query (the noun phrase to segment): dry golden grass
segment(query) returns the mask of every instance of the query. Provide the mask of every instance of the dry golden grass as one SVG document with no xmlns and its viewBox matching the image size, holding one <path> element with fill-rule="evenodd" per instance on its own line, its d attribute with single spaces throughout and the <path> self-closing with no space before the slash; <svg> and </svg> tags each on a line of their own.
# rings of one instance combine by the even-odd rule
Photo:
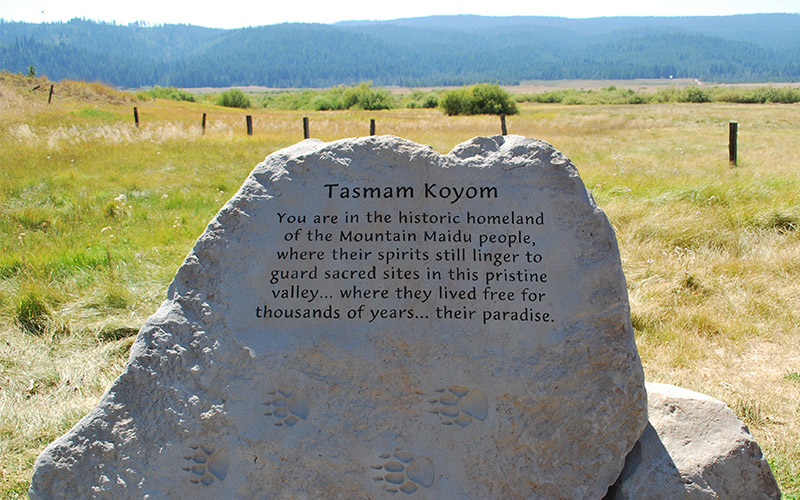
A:
<svg viewBox="0 0 800 500">
<path fill-rule="evenodd" d="M 24 498 L 33 461 L 42 448 L 90 409 L 123 366 L 131 334 L 158 305 L 175 270 L 207 222 L 234 191 L 252 167 L 270 153 L 302 139 L 302 116 L 309 116 L 312 137 L 328 140 L 368 135 L 370 118 L 377 120 L 377 134 L 393 134 L 446 151 L 476 135 L 499 134 L 499 117 L 447 117 L 437 110 L 306 112 L 227 109 L 203 104 L 118 99 L 90 86 L 46 105 L 47 96 L 0 82 L 0 147 L 4 148 L 0 184 L 0 475 L 0 498 Z M 800 206 L 800 125 L 797 105 L 672 104 L 627 106 L 526 105 L 521 114 L 507 118 L 510 133 L 547 140 L 570 157 L 617 231 L 628 286 L 637 341 L 648 380 L 675 384 L 715 396 L 728 404 L 748 424 L 771 463 L 787 499 L 800 499 Z M 23 332 L 18 321 L 20 300 L 36 299 L 47 308 L 45 330 L 39 335 Z M 728 121 L 739 121 L 739 167 L 730 167 L 727 160 Z M 246 114 L 253 115 L 255 136 L 245 136 Z M 133 127 L 133 105 L 139 107 L 140 128 Z M 203 111 L 209 115 L 205 136 L 200 127 Z"/>
</svg>

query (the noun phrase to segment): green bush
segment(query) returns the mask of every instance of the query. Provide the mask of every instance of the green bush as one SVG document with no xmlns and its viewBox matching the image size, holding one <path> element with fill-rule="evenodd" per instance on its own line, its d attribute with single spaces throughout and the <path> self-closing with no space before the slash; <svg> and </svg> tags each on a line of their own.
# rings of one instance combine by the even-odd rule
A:
<svg viewBox="0 0 800 500">
<path fill-rule="evenodd" d="M 571 94 L 564 97 L 560 103 L 567 105 L 581 105 L 586 103 L 583 97 L 579 95 Z"/>
<path fill-rule="evenodd" d="M 534 94 L 526 94 L 518 96 L 517 99 L 520 102 L 533 102 L 550 104 L 561 103 L 567 93 L 573 91 L 561 90 L 551 91 Z"/>
<path fill-rule="evenodd" d="M 655 102 L 663 103 L 678 102 L 681 94 L 681 90 L 676 87 L 670 87 L 662 88 L 657 91 L 655 97 Z"/>
<path fill-rule="evenodd" d="M 511 97 L 509 93 L 504 90 L 497 84 L 483 84 L 472 87 L 472 91 L 474 111 L 477 114 L 504 114 L 511 115 L 519 112 L 515 101 Z"/>
<path fill-rule="evenodd" d="M 641 104 L 653 102 L 657 99 L 654 95 L 623 88 L 618 88 L 614 85 L 598 90 L 572 89 L 566 89 L 544 92 L 537 94 L 530 94 L 520 95 L 516 98 L 518 102 L 559 103 L 567 105 L 583 104 L 588 105 L 631 104 Z"/>
<path fill-rule="evenodd" d="M 420 106 L 418 107 L 431 109 L 438 107 L 439 101 L 439 96 L 435 93 L 432 92 L 425 95 L 423 99 L 420 102 Z"/>
<path fill-rule="evenodd" d="M 384 89 L 371 89 L 372 82 L 362 82 L 357 86 L 344 88 L 342 95 L 342 103 L 344 109 L 380 110 L 387 109 L 392 109 L 394 106 L 394 101 L 390 93 Z"/>
<path fill-rule="evenodd" d="M 800 102 L 800 90 L 791 88 L 761 87 L 754 90 L 757 98 L 757 102 L 766 103 L 772 103 L 791 104 Z"/>
<path fill-rule="evenodd" d="M 387 90 L 371 88 L 372 82 L 361 82 L 360 84 L 352 86 L 341 85 L 323 90 L 310 90 L 273 93 L 262 96 L 259 101 L 260 106 L 272 109 L 310 109 L 319 111 L 353 109 L 372 110 L 391 109 L 395 107 L 395 100 Z"/>
<path fill-rule="evenodd" d="M 439 101 L 440 108 L 448 115 L 501 114 L 511 115 L 519 112 L 516 102 L 509 93 L 504 90 L 497 84 L 480 84 L 467 88 L 455 89 L 445 92 Z"/>
<path fill-rule="evenodd" d="M 714 93 L 714 100 L 719 102 L 742 103 L 750 104 L 761 102 L 754 92 L 748 89 L 732 88 L 723 88 L 725 89 L 720 89 Z"/>
<path fill-rule="evenodd" d="M 655 97 L 654 95 L 641 92 L 633 93 L 627 97 L 627 104 L 647 104 L 655 101 Z"/>
<path fill-rule="evenodd" d="M 251 105 L 249 97 L 240 90 L 236 89 L 231 89 L 224 92 L 217 99 L 217 104 L 225 107 L 240 108 L 249 108 Z"/>
<path fill-rule="evenodd" d="M 439 105 L 444 112 L 446 114 L 450 116 L 474 114 L 472 111 L 471 102 L 471 96 L 469 90 L 466 88 L 460 88 L 447 91 L 442 96 L 439 102 Z"/>
<path fill-rule="evenodd" d="M 334 93 L 326 93 L 315 97 L 311 102 L 311 105 L 314 110 L 319 111 L 339 110 L 344 109 L 340 96 Z"/>
<path fill-rule="evenodd" d="M 426 93 L 421 90 L 414 90 L 410 96 L 410 101 L 407 102 L 406 107 L 413 109 L 420 108 L 425 108 L 429 109 L 438 107 L 439 103 L 439 95 L 435 92 L 430 92 Z"/>
<path fill-rule="evenodd" d="M 269 109 L 287 109 L 291 110 L 314 109 L 312 105 L 313 100 L 321 92 L 314 90 L 305 90 L 301 91 L 285 91 L 269 93 L 261 96 L 259 100 L 259 106 Z"/>
<path fill-rule="evenodd" d="M 680 94 L 678 98 L 678 102 L 699 103 L 711 102 L 711 98 L 708 92 L 698 87 L 691 86 L 684 89 Z"/>
</svg>

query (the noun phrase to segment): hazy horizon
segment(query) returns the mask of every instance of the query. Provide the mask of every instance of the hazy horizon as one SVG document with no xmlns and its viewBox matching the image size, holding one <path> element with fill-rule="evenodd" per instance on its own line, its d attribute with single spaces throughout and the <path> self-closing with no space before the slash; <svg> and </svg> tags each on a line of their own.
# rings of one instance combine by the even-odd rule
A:
<svg viewBox="0 0 800 500">
<path fill-rule="evenodd" d="M 35 23 L 64 22 L 77 18 L 125 25 L 136 22 L 143 22 L 149 25 L 182 24 L 228 29 L 294 22 L 304 22 L 330 24 L 345 21 L 387 20 L 444 15 L 474 15 L 498 17 L 515 16 L 561 17 L 574 19 L 604 17 L 665 17 L 720 16 L 763 13 L 800 13 L 800 6 L 796 0 L 765 0 L 755 3 L 748 0 L 712 0 L 704 2 L 693 0 L 680 0 L 669 2 L 641 2 L 637 0 L 610 0 L 606 2 L 591 0 L 564 0 L 543 5 L 519 4 L 514 3 L 492 4 L 475 0 L 447 0 L 435 3 L 421 0 L 410 0 L 401 4 L 397 3 L 376 4 L 360 0 L 352 0 L 299 9 L 294 4 L 262 5 L 249 3 L 243 0 L 230 0 L 222 7 L 216 4 L 204 7 L 185 1 L 164 3 L 153 0 L 142 0 L 134 4 L 102 2 L 98 0 L 77 0 L 73 2 L 58 0 L 4 0 L 0 15 L 3 20 Z"/>
</svg>

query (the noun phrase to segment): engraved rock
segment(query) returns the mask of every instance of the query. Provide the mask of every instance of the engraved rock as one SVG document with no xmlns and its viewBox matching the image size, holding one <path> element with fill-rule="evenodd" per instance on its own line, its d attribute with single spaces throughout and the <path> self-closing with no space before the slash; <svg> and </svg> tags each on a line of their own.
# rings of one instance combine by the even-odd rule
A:
<svg viewBox="0 0 800 500">
<path fill-rule="evenodd" d="M 488 414 L 488 401 L 485 394 L 478 389 L 472 391 L 461 401 L 460 406 L 462 412 L 477 420 L 485 420 Z"/>
<path fill-rule="evenodd" d="M 418 486 L 412 482 L 409 481 L 400 486 L 400 491 L 409 494 L 416 492 L 418 490 Z"/>
<path fill-rule="evenodd" d="M 469 388 L 461 386 L 452 386 L 447 389 L 456 396 L 461 397 L 465 396 L 469 392 Z"/>
<path fill-rule="evenodd" d="M 390 461 L 392 462 L 389 462 L 384 465 L 384 469 L 389 472 L 403 472 L 405 468 L 405 467 L 402 463 L 394 461 Z"/>
<path fill-rule="evenodd" d="M 380 498 L 389 490 L 419 499 L 598 499 L 612 486 L 647 422 L 643 373 L 633 336 L 626 288 L 614 231 L 582 183 L 575 165 L 546 142 L 515 136 L 478 137 L 460 145 L 446 155 L 398 137 L 384 136 L 325 142 L 310 139 L 272 154 L 254 169 L 235 196 L 214 217 L 178 270 L 164 302 L 140 330 L 123 373 L 89 414 L 41 453 L 29 488 L 32 500 L 91 499 Z"/>
<path fill-rule="evenodd" d="M 395 452 L 393 456 L 398 460 L 403 463 L 407 464 L 411 463 L 414 459 L 414 455 L 408 452 L 402 451 L 397 451 L 399 452 Z"/>
<path fill-rule="evenodd" d="M 610 490 L 606 500 L 631 500 L 645 498 L 655 500 L 703 500 L 720 499 L 763 500 L 780 499 L 781 495 L 771 471 L 758 446 L 746 427 L 724 403 L 706 395 L 666 384 L 648 383 L 649 424 L 626 461 L 626 465 L 617 483 Z"/>
<path fill-rule="evenodd" d="M 406 474 L 409 480 L 426 488 L 432 486 L 435 478 L 433 465 L 430 459 L 426 457 L 417 457 L 407 469 Z"/>
<path fill-rule="evenodd" d="M 310 399 L 308 395 L 299 391 L 295 391 L 292 395 L 288 402 L 288 408 L 294 415 L 303 419 L 308 418 L 310 411 Z"/>
<path fill-rule="evenodd" d="M 227 453 L 224 449 L 220 449 L 212 458 L 208 464 L 208 472 L 214 475 L 218 480 L 224 480 L 227 474 L 228 469 L 230 465 L 229 457 Z"/>
</svg>

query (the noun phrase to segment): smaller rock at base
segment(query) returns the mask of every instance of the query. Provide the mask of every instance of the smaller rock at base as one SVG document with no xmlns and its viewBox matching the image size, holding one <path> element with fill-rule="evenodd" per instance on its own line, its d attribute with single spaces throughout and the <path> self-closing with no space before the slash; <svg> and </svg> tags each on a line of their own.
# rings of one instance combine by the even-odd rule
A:
<svg viewBox="0 0 800 500">
<path fill-rule="evenodd" d="M 722 402 L 706 395 L 666 384 L 647 383 L 649 424 L 627 458 L 624 470 L 604 500 L 633 500 L 638 499 L 661 500 L 739 499 L 744 500 L 781 499 L 781 494 L 773 475 L 758 445 L 743 422 Z"/>
</svg>

